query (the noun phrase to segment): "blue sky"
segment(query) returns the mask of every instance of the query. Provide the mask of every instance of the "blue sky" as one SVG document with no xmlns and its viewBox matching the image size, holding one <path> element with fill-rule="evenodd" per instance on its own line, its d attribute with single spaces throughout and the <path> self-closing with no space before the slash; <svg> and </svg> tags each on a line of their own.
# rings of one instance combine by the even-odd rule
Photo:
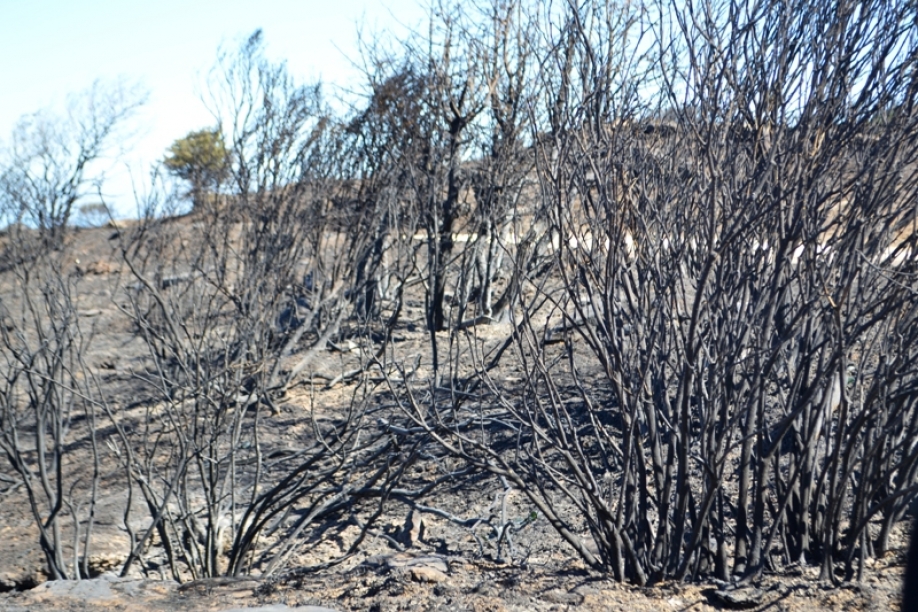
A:
<svg viewBox="0 0 918 612">
<path fill-rule="evenodd" d="M 146 174 L 149 163 L 159 158 L 171 142 L 191 130 L 214 123 L 200 99 L 206 73 L 213 66 L 220 43 L 231 43 L 262 27 L 270 58 L 286 60 L 290 71 L 305 82 L 320 77 L 328 83 L 351 84 L 358 74 L 347 58 L 357 58 L 356 42 L 359 23 L 367 32 L 388 30 L 400 35 L 423 22 L 426 11 L 421 0 L 232 0 L 210 1 L 188 0 L 0 0 L 0 146 L 7 140 L 16 121 L 25 114 L 47 107 L 61 107 L 69 94 L 85 90 L 97 79 L 110 80 L 121 78 L 141 84 L 150 94 L 138 120 L 139 131 L 131 154 L 108 173 L 112 181 L 108 191 L 114 196 L 119 214 L 130 215 L 131 208 L 127 195 L 131 185 L 123 166 L 129 163 L 135 173 Z"/>
</svg>

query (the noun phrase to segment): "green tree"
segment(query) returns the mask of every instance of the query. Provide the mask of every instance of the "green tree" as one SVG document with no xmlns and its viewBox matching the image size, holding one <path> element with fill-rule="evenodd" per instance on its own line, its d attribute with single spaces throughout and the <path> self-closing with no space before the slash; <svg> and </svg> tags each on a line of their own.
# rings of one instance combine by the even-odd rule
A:
<svg viewBox="0 0 918 612">
<path fill-rule="evenodd" d="M 164 163 L 170 173 L 188 182 L 190 186 L 189 194 L 196 209 L 201 204 L 206 193 L 216 191 L 228 173 L 229 157 L 220 128 L 205 129 L 191 132 L 186 136 L 175 141 L 169 148 Z"/>
</svg>

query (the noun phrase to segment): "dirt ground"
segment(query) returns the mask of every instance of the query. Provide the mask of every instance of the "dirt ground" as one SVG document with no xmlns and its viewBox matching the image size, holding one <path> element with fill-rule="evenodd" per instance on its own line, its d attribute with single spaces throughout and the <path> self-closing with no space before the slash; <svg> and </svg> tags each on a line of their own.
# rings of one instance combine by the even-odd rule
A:
<svg viewBox="0 0 918 612">
<path fill-rule="evenodd" d="M 340 611 L 456 611 L 493 612 L 582 610 L 592 612 L 611 610 L 632 610 L 636 612 L 740 609 L 806 612 L 829 610 L 874 611 L 898 610 L 900 565 L 874 567 L 864 582 L 835 587 L 817 582 L 808 568 L 794 575 L 768 576 L 754 585 L 732 590 L 716 584 L 667 583 L 644 589 L 618 584 L 591 573 L 573 563 L 520 566 L 501 565 L 461 557 L 403 554 L 368 558 L 354 568 L 291 579 L 276 584 L 254 580 L 215 579 L 182 584 L 152 580 L 101 578 L 83 583 L 47 582 L 29 591 L 5 594 L 0 599 L 0 611 L 15 612 L 30 610 L 82 611 L 97 610 L 150 612 L 224 610 L 282 604 L 294 608 L 301 606 L 317 606 Z"/>
<path fill-rule="evenodd" d="M 215 579 L 177 584 L 152 565 L 135 568 L 126 579 L 113 576 L 126 557 L 125 496 L 115 459 L 109 456 L 97 511 L 94 551 L 89 564 L 100 577 L 84 583 L 46 582 L 35 527 L 22 488 L 0 479 L 0 592 L 0 610 L 20 612 L 27 610 L 223 610 L 275 604 L 324 606 L 336 610 L 466 610 L 478 612 L 572 610 L 716 610 L 734 608 L 804 612 L 820 610 L 897 610 L 905 552 L 905 525 L 900 527 L 885 558 L 868 562 L 863 581 L 835 586 L 817 582 L 818 568 L 796 566 L 743 587 L 713 583 L 662 583 L 646 589 L 622 585 L 587 570 L 544 519 L 526 520 L 534 511 L 526 497 L 488 476 L 440 488 L 425 504 L 442 511 L 413 514 L 403 505 L 393 504 L 355 556 L 329 570 L 301 575 L 295 570 L 341 554 L 348 546 L 348 529 L 330 540 L 317 533 L 306 539 L 286 572 L 268 579 Z M 80 315 L 93 331 L 88 360 L 111 402 L 130 412 L 142 400 L 130 383 L 131 373 L 142 369 L 146 350 L 119 311 L 119 297 L 127 282 L 113 253 L 116 230 L 109 227 L 79 231 L 71 265 L 80 282 Z M 347 401 L 350 391 L 346 384 L 325 389 L 320 385 L 304 385 L 291 392 L 266 423 L 264 445 L 276 448 L 296 448 L 306 414 L 317 406 L 330 413 Z M 397 330 L 393 340 L 403 354 L 422 354 L 427 334 L 410 322 Z M 318 367 L 324 381 L 347 368 L 353 356 L 331 349 Z M 510 543 L 496 536 L 492 518 L 499 513 L 523 525 Z M 481 342 L 497 342 L 508 331 L 496 325 L 481 329 Z M 420 482 L 438 467 L 420 461 L 408 476 Z M 422 304 L 407 303 L 406 321 L 418 316 Z M 11 301 L 9 280 L 0 279 L 0 295 Z M 464 527 L 444 517 L 443 513 L 468 521 Z M 411 531 L 408 542 L 400 535 Z M 502 375 L 512 381 L 513 371 Z"/>
</svg>

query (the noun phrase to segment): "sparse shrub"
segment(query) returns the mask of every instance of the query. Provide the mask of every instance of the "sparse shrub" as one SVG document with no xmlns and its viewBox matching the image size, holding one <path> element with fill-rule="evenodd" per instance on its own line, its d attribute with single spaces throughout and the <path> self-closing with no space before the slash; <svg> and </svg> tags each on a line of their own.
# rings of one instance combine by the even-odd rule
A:
<svg viewBox="0 0 918 612">
<path fill-rule="evenodd" d="M 78 227 L 101 227 L 111 220 L 111 213 L 108 207 L 103 203 L 98 202 L 94 203 L 83 204 L 78 207 L 75 223 Z"/>
</svg>

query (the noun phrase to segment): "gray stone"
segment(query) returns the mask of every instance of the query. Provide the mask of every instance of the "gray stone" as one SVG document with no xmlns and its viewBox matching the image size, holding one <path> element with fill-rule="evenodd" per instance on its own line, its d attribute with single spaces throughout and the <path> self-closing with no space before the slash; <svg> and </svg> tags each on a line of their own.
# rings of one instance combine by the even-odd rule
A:
<svg viewBox="0 0 918 612">
<path fill-rule="evenodd" d="M 178 589 L 179 585 L 177 582 L 170 580 L 155 580 L 143 579 L 121 578 L 116 576 L 110 579 L 112 589 L 124 597 L 130 599 L 138 599 L 146 597 L 164 597 L 169 595 Z"/>
<path fill-rule="evenodd" d="M 272 604 L 263 606 L 247 608 L 235 608 L 220 610 L 217 612 L 339 612 L 329 608 L 318 606 L 300 606 L 291 608 L 283 604 Z"/>
<path fill-rule="evenodd" d="M 581 593 L 575 592 L 568 592 L 556 589 L 545 593 L 544 600 L 553 603 L 557 604 L 578 606 L 583 603 L 584 597 Z"/>
<path fill-rule="evenodd" d="M 85 601 L 114 599 L 117 595 L 112 592 L 111 581 L 105 578 L 86 580 L 55 580 L 46 582 L 35 587 L 31 592 L 33 596 L 42 600 L 65 597 Z"/>
<path fill-rule="evenodd" d="M 713 592 L 713 598 L 728 608 L 739 609 L 753 608 L 761 604 L 764 598 L 764 592 L 759 589 L 749 587 L 745 588 L 729 589 L 718 590 Z"/>
<path fill-rule="evenodd" d="M 396 554 L 386 558 L 385 565 L 390 569 L 407 569 L 423 567 L 431 568 L 439 571 L 445 574 L 449 571 L 446 560 L 442 557 L 434 555 L 426 555 L 414 556 L 403 554 Z"/>
<path fill-rule="evenodd" d="M 28 598 L 34 602 L 46 602 L 69 599 L 84 602 L 95 602 L 139 599 L 151 596 L 166 596 L 178 588 L 178 584 L 172 581 L 159 581 L 131 578 L 123 578 L 110 574 L 106 574 L 94 579 L 47 581 L 28 591 Z"/>
<path fill-rule="evenodd" d="M 411 577 L 414 581 L 424 583 L 439 583 L 447 580 L 447 576 L 444 572 L 432 567 L 424 566 L 417 566 L 408 568 Z"/>
</svg>

